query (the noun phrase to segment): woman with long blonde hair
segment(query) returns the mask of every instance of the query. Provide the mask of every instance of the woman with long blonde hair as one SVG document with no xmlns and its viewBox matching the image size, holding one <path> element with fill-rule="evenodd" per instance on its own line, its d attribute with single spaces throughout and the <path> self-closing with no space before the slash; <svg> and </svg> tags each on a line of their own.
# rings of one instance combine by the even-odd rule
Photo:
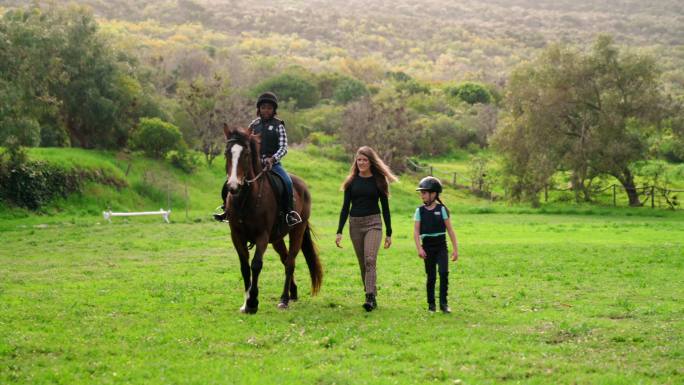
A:
<svg viewBox="0 0 684 385">
<path fill-rule="evenodd" d="M 367 146 L 363 146 L 358 149 L 348 175 L 342 185 L 344 196 L 335 243 L 341 248 L 342 232 L 345 224 L 349 216 L 349 232 L 359 264 L 366 294 L 363 306 L 366 311 L 371 311 L 377 308 L 376 271 L 377 254 L 382 240 L 382 223 L 378 201 L 382 207 L 382 218 L 385 224 L 385 234 L 384 249 L 391 247 L 391 238 L 392 232 L 390 211 L 388 202 L 389 192 L 389 184 L 398 179 L 373 149 Z"/>
</svg>

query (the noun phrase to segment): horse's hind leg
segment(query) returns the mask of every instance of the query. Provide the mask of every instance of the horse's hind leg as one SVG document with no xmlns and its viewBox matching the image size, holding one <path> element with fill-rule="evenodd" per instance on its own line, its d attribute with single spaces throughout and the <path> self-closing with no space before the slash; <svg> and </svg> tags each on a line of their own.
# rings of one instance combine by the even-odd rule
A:
<svg viewBox="0 0 684 385">
<path fill-rule="evenodd" d="M 277 241 L 272 244 L 274 249 L 279 255 L 282 263 L 285 268 L 288 255 L 288 251 L 283 238 L 282 240 Z M 297 288 L 294 277 L 293 275 L 289 288 L 289 300 L 294 301 L 298 300 Z M 281 295 L 281 303 L 284 297 Z M 281 307 L 281 304 L 278 305 Z"/>
</svg>

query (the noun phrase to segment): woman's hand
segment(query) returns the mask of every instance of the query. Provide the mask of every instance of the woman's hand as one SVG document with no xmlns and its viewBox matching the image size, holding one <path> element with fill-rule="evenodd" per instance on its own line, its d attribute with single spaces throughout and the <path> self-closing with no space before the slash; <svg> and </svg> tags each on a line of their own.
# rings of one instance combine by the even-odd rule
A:
<svg viewBox="0 0 684 385">
<path fill-rule="evenodd" d="M 426 259 L 427 255 L 423 247 L 421 246 L 418 251 L 418 256 L 422 259 Z"/>
<path fill-rule="evenodd" d="M 341 243 L 340 245 L 342 238 L 342 234 L 336 234 L 336 236 L 335 243 L 338 248 L 342 248 Z"/>
<path fill-rule="evenodd" d="M 384 244 L 384 248 L 387 249 L 391 246 L 392 242 L 391 240 L 391 236 L 386 236 Z"/>
<path fill-rule="evenodd" d="M 453 251 L 451 256 L 452 256 L 451 260 L 455 262 L 456 261 L 458 260 L 458 253 L 457 249 L 453 249 L 455 250 Z"/>
</svg>

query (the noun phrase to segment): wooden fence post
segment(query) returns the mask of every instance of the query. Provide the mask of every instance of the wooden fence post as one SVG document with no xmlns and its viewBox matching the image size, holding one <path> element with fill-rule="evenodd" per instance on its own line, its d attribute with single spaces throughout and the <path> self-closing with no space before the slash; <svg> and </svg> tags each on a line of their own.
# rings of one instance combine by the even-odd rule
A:
<svg viewBox="0 0 684 385">
<path fill-rule="evenodd" d="M 456 172 L 454 172 L 452 178 L 452 184 L 455 188 L 456 184 Z"/>
<path fill-rule="evenodd" d="M 656 186 L 651 186 L 651 208 L 655 208 L 654 203 L 655 187 Z"/>
<path fill-rule="evenodd" d="M 616 186 L 614 183 L 612 186 L 613 202 L 613 206 L 616 207 Z"/>
<path fill-rule="evenodd" d="M 429 176 L 433 176 L 433 166 L 430 166 L 430 171 Z"/>
</svg>

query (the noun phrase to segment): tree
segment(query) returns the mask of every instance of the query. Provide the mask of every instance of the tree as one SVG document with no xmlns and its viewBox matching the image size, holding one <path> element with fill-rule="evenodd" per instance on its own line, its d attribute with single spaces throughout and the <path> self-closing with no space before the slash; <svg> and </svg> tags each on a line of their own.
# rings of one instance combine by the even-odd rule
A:
<svg viewBox="0 0 684 385">
<path fill-rule="evenodd" d="M 477 103 L 488 104 L 492 101 L 493 97 L 489 90 L 483 85 L 479 83 L 469 82 L 465 82 L 449 89 L 449 94 L 453 97 L 457 97 L 467 103 L 472 105 Z"/>
<path fill-rule="evenodd" d="M 338 82 L 333 92 L 333 99 L 338 103 L 344 104 L 369 94 L 369 92 L 365 84 L 362 82 L 353 78 L 347 77 L 342 77 Z"/>
<path fill-rule="evenodd" d="M 624 187 L 631 206 L 640 205 L 631 164 L 647 157 L 647 138 L 667 115 L 662 106 L 667 104 L 659 79 L 659 72 L 652 57 L 620 52 L 609 37 L 603 36 L 597 39 L 590 54 L 583 54 L 574 49 L 557 45 L 546 49 L 538 59 L 515 70 L 511 77 L 507 97 L 508 118 L 505 125 L 496 134 L 495 142 L 504 155 L 513 193 L 526 191 L 528 199 L 543 187 L 556 170 L 571 170 L 573 186 L 589 200 L 589 186 L 594 177 L 605 174 L 615 177 Z"/>
<path fill-rule="evenodd" d="M 232 127 L 247 126 L 254 110 L 254 106 L 244 98 L 236 94 L 231 93 L 227 83 L 220 75 L 216 74 L 210 79 L 199 77 L 188 84 L 181 84 L 178 90 L 178 100 L 181 108 L 186 117 L 186 137 L 204 154 L 207 164 L 211 165 L 216 156 L 221 154 L 224 146 L 223 123 L 227 123 Z"/>
<path fill-rule="evenodd" d="M 63 141 L 57 137 L 66 131 L 73 145 L 89 148 L 95 147 L 116 148 L 125 145 L 129 129 L 140 115 L 141 100 L 146 99 L 140 86 L 131 69 L 131 60 L 121 53 L 113 50 L 98 31 L 98 25 L 92 13 L 85 8 L 76 6 L 62 7 L 51 6 L 44 9 L 36 6 L 7 12 L 0 21 L 0 78 L 17 90 L 18 103 L 15 108 L 15 115 L 32 119 L 40 124 L 41 128 L 49 127 L 55 132 L 44 137 L 52 137 L 56 144 Z"/>
<path fill-rule="evenodd" d="M 374 98 L 366 97 L 349 104 L 344 114 L 340 136 L 346 150 L 353 155 L 360 146 L 367 145 L 375 149 L 378 154 L 396 171 L 404 171 L 406 157 L 410 155 L 412 146 L 411 138 L 407 137 L 411 131 L 409 127 L 411 119 L 402 99 L 394 91 L 384 94 L 380 94 Z"/>
<path fill-rule="evenodd" d="M 320 97 L 314 82 L 298 73 L 285 73 L 266 80 L 257 85 L 254 90 L 254 94 L 257 95 L 267 91 L 275 92 L 280 101 L 286 101 L 292 98 L 295 102 L 295 106 L 299 108 L 307 108 L 312 107 L 317 104 Z"/>
</svg>

